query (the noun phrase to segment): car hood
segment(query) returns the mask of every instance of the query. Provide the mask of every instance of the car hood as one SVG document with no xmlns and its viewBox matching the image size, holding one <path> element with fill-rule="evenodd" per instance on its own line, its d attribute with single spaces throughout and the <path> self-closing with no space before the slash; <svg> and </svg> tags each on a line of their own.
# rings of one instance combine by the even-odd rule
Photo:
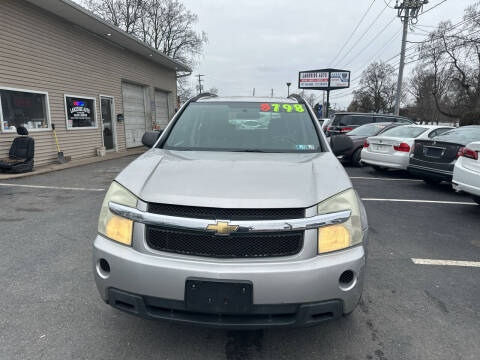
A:
<svg viewBox="0 0 480 360">
<path fill-rule="evenodd" d="M 193 206 L 232 208 L 264 208 L 309 207 L 353 186 L 344 169 L 331 152 L 302 154 L 272 153 L 246 153 L 191 151 L 172 151 L 161 149 L 151 149 L 130 164 L 115 179 L 143 201 Z"/>
</svg>

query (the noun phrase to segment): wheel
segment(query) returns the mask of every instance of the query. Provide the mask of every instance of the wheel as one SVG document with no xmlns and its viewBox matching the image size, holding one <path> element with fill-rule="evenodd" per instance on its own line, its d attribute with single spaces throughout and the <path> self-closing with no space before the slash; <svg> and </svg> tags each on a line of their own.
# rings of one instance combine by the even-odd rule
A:
<svg viewBox="0 0 480 360">
<path fill-rule="evenodd" d="M 385 171 L 385 168 L 381 167 L 377 165 L 372 165 L 372 168 L 377 171 Z"/>
<path fill-rule="evenodd" d="M 356 166 L 357 167 L 363 167 L 365 163 L 361 162 L 361 154 L 362 148 L 359 148 L 353 153 L 352 158 L 352 165 Z"/>
<path fill-rule="evenodd" d="M 424 182 L 430 185 L 437 185 L 441 183 L 442 181 L 437 179 L 431 178 L 425 178 L 421 180 L 425 181 Z"/>
<path fill-rule="evenodd" d="M 473 200 L 479 204 L 480 206 L 480 197 L 476 196 L 473 196 Z"/>
</svg>

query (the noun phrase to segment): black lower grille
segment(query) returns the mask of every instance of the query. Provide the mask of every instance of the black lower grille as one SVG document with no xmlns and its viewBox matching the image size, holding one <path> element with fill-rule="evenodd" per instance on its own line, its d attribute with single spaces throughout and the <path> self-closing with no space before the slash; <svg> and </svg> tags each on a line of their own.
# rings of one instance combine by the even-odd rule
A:
<svg viewBox="0 0 480 360">
<path fill-rule="evenodd" d="M 146 238 L 148 246 L 155 250 L 188 255 L 208 257 L 225 258 L 245 258 L 290 256 L 299 253 L 303 246 L 303 231 L 295 232 L 268 233 L 234 233 L 227 236 L 219 236 L 199 231 L 193 231 L 147 226 L 146 231 Z"/>
<path fill-rule="evenodd" d="M 305 209 L 301 208 L 273 208 L 269 209 L 233 208 L 219 208 L 201 207 L 177 205 L 157 203 L 148 203 L 148 211 L 152 213 L 172 216 L 194 218 L 208 219 L 217 220 L 217 219 L 224 220 L 267 220 L 290 219 L 302 218 L 305 217 Z"/>
</svg>

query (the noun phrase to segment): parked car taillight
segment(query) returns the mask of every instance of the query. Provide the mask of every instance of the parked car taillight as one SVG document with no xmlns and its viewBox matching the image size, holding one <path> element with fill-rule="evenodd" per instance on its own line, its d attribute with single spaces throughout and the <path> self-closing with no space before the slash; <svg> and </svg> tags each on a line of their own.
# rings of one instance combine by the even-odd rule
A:
<svg viewBox="0 0 480 360">
<path fill-rule="evenodd" d="M 369 140 L 365 140 L 363 147 L 366 148 L 368 148 L 370 145 L 368 141 Z"/>
<path fill-rule="evenodd" d="M 461 148 L 459 151 L 460 155 L 458 156 L 462 156 L 476 160 L 478 160 L 479 157 L 478 152 L 475 151 L 467 148 Z M 461 149 L 461 154 L 460 152 Z"/>
<path fill-rule="evenodd" d="M 353 128 L 349 127 L 345 127 L 340 130 L 342 132 L 348 132 L 353 130 Z"/>
<path fill-rule="evenodd" d="M 410 147 L 407 143 L 401 143 L 401 144 L 394 146 L 394 150 L 404 152 L 410 152 L 411 148 Z"/>
<path fill-rule="evenodd" d="M 458 150 L 456 157 L 457 159 L 462 156 L 463 156 L 463 153 L 465 149 L 465 147 L 460 147 Z"/>
</svg>

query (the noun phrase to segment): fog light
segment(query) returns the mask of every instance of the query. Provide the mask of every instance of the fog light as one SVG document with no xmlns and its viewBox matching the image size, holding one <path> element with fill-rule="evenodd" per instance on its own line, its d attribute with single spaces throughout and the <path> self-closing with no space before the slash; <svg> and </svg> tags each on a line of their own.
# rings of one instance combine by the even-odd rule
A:
<svg viewBox="0 0 480 360">
<path fill-rule="evenodd" d="M 356 284 L 357 280 L 356 276 L 354 271 L 350 270 L 345 270 L 341 275 L 339 279 L 339 286 L 341 290 L 346 291 L 353 289 Z"/>
<path fill-rule="evenodd" d="M 106 279 L 109 277 L 110 273 L 110 266 L 107 260 L 106 260 L 102 258 L 98 260 L 96 266 L 97 273 L 101 278 Z"/>
<path fill-rule="evenodd" d="M 325 253 L 334 251 L 346 248 L 350 246 L 351 240 L 349 231 L 341 224 L 319 228 L 318 233 L 318 253 Z"/>
<path fill-rule="evenodd" d="M 113 240 L 117 241 L 126 245 L 131 245 L 132 237 L 133 221 L 128 219 L 123 218 L 119 216 L 113 215 L 108 221 L 106 228 L 106 236 Z"/>
</svg>

